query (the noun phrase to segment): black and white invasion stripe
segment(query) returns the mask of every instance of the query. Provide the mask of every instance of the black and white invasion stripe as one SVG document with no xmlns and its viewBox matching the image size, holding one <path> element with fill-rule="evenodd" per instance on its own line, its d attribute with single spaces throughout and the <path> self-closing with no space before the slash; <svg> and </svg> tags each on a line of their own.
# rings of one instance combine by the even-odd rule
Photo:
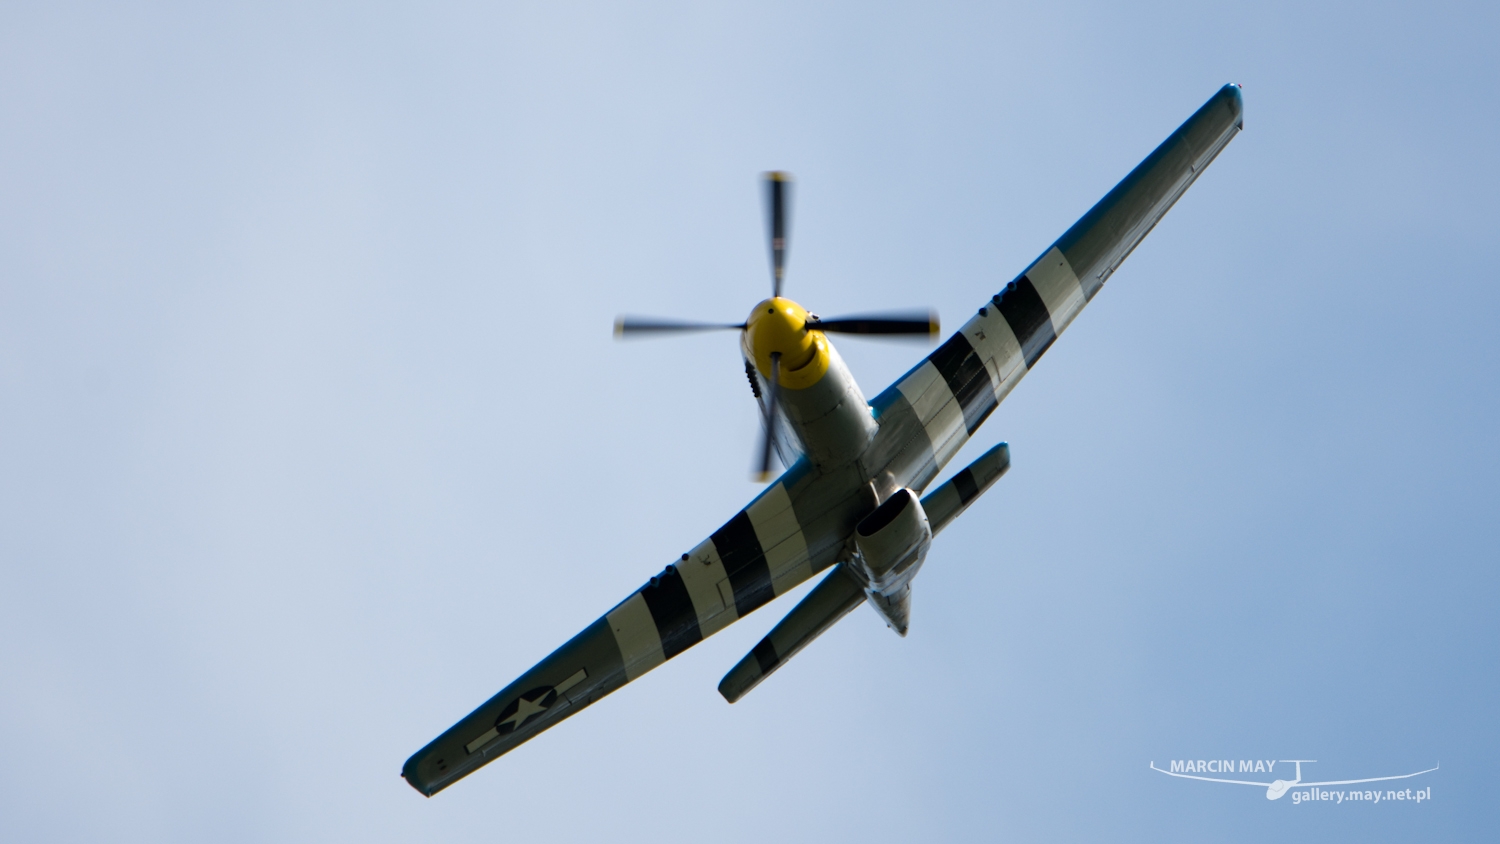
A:
<svg viewBox="0 0 1500 844">
<path fill-rule="evenodd" d="M 928 434 L 937 466 L 945 464 L 992 412 L 1021 376 L 1033 367 L 1086 302 L 1078 280 L 1062 253 L 1054 247 L 992 298 L 963 328 L 927 357 L 927 361 L 897 384 Z"/>
<path fill-rule="evenodd" d="M 805 535 L 783 481 L 778 481 L 718 530 L 709 539 L 664 570 L 605 616 L 620 650 L 628 679 L 632 680 L 758 608 L 807 579 L 813 573 Z"/>
</svg>

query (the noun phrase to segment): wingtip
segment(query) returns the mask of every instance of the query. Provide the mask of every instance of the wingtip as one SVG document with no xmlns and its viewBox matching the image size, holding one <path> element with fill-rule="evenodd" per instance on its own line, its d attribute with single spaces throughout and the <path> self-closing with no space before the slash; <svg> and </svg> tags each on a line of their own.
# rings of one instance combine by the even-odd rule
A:
<svg viewBox="0 0 1500 844">
<path fill-rule="evenodd" d="M 732 690 L 726 688 L 727 679 L 720 683 L 717 690 L 728 704 L 733 705 L 739 700 L 743 693 L 733 693 Z"/>
<path fill-rule="evenodd" d="M 1228 98 L 1230 102 L 1230 108 L 1235 118 L 1237 127 L 1243 132 L 1244 126 L 1244 108 L 1242 86 L 1238 83 L 1228 83 L 1221 90 Z"/>
<path fill-rule="evenodd" d="M 426 785 L 418 782 L 416 761 L 418 755 L 414 755 L 406 762 L 400 775 L 410 786 L 425 798 L 431 798 L 437 789 L 432 789 Z"/>
</svg>

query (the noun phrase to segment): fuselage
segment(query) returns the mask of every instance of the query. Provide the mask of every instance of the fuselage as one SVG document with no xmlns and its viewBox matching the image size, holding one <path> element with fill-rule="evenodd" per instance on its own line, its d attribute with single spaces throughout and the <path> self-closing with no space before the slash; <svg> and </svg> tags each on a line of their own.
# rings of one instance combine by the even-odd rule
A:
<svg viewBox="0 0 1500 844">
<path fill-rule="evenodd" d="M 853 462 L 865 453 L 879 430 L 875 418 L 855 379 L 825 333 L 809 327 L 812 315 L 792 300 L 775 296 L 756 305 L 749 316 L 742 334 L 742 351 L 762 385 L 760 395 L 767 396 L 775 367 L 779 405 L 806 458 L 816 470 L 833 469 Z"/>
</svg>

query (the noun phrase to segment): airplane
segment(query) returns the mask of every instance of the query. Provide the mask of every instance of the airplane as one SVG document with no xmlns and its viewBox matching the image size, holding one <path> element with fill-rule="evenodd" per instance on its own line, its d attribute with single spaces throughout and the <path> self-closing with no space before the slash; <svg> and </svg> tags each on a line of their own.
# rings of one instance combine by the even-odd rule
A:
<svg viewBox="0 0 1500 844">
<path fill-rule="evenodd" d="M 766 175 L 773 296 L 755 305 L 744 323 L 696 323 L 623 317 L 615 325 L 621 336 L 717 329 L 738 330 L 749 382 L 765 417 L 759 472 L 769 475 L 773 448 L 789 468 L 706 540 L 677 558 L 603 616 L 409 758 L 401 774 L 420 794 L 431 796 L 824 571 L 823 579 L 723 678 L 717 689 L 733 704 L 862 602 L 903 637 L 909 628 L 911 586 L 935 537 L 1004 474 L 1011 463 L 1007 443 L 998 444 L 923 496 L 924 491 L 1164 215 L 1244 126 L 1241 86 L 1226 84 L 1017 277 L 979 307 L 965 325 L 886 390 L 868 402 L 828 337 L 829 333 L 935 336 L 939 323 L 930 313 L 822 319 L 781 295 L 786 264 L 788 176 L 778 172 Z"/>
<path fill-rule="evenodd" d="M 1253 785 L 1267 788 L 1266 799 L 1276 800 L 1285 795 L 1289 789 L 1300 787 L 1313 787 L 1374 782 L 1409 778 L 1438 770 L 1438 767 L 1404 775 L 1337 781 L 1330 781 L 1305 783 L 1301 781 L 1302 775 L 1300 767 L 1301 763 L 1314 763 L 1318 760 L 1280 760 L 1278 761 L 1296 763 L 1296 772 L 1293 781 L 1278 779 L 1269 783 L 1205 777 L 1163 770 L 1154 766 L 1154 761 L 1150 763 L 1150 769 L 1175 777 L 1223 783 Z"/>
</svg>

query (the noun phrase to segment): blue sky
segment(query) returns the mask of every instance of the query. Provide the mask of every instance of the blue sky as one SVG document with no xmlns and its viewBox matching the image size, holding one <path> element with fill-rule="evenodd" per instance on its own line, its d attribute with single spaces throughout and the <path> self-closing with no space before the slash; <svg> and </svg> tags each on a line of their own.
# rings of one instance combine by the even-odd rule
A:
<svg viewBox="0 0 1500 844">
<path fill-rule="evenodd" d="M 1494 828 L 1500 660 L 1497 403 L 1497 10 L 1486 4 L 1053 4 L 501 4 L 9 5 L 0 10 L 0 748 L 0 838 L 31 841 L 660 840 L 1470 840 Z M 769 287 L 756 174 L 777 167 L 798 176 L 787 292 L 820 314 L 932 305 L 956 328 L 1226 81 L 1244 84 L 1246 127 L 957 459 L 1009 440 L 1014 469 L 933 545 L 903 641 L 862 608 L 733 707 L 714 691 L 718 680 L 793 603 L 783 599 L 429 801 L 397 777 L 406 757 L 717 527 L 756 492 L 746 478 L 759 425 L 731 336 L 615 344 L 608 327 L 619 311 L 738 321 Z M 1317 758 L 1308 778 L 1345 779 L 1441 767 L 1424 804 L 1292 805 L 1244 788 L 1167 779 L 1146 766 L 1196 758 Z M 910 366 L 923 349 L 846 340 L 838 346 L 870 397 Z"/>
</svg>

